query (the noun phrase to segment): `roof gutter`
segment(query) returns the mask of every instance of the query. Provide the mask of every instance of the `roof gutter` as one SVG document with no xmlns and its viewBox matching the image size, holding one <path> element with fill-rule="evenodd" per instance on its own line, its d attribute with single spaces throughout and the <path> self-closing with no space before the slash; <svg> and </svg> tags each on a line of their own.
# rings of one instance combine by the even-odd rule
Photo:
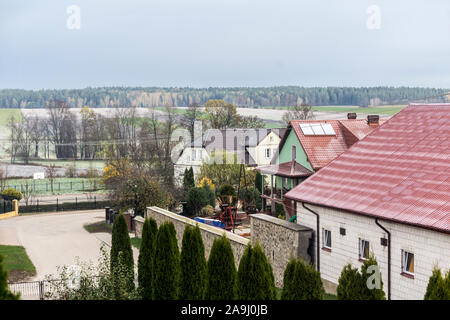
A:
<svg viewBox="0 0 450 320">
<path fill-rule="evenodd" d="M 387 260 L 388 268 L 388 300 L 391 300 L 391 233 L 384 227 L 379 223 L 379 219 L 377 218 L 376 217 L 375 222 L 381 229 L 387 233 L 388 237 L 388 262 Z"/>
<path fill-rule="evenodd" d="M 315 212 L 311 209 L 307 207 L 306 207 L 304 202 L 302 202 L 302 207 L 304 208 L 316 216 L 316 245 L 317 265 L 317 271 L 321 272 L 320 271 L 320 227 L 320 218 L 319 214 Z"/>
</svg>

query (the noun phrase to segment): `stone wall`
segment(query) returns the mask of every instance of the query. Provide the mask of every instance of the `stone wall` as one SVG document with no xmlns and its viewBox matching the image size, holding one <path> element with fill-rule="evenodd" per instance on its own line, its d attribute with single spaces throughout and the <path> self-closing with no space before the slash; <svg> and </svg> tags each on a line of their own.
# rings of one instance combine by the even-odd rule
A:
<svg viewBox="0 0 450 320">
<path fill-rule="evenodd" d="M 215 239 L 223 236 L 224 234 L 230 241 L 234 256 L 236 265 L 237 267 L 245 249 L 250 241 L 250 240 L 227 231 L 198 222 L 194 220 L 171 212 L 157 207 L 149 207 L 147 210 L 147 217 L 155 219 L 157 223 L 158 227 L 163 223 L 167 221 L 172 222 L 174 225 L 178 242 L 178 247 L 181 251 L 182 243 L 182 239 L 186 224 L 194 225 L 198 224 L 199 226 L 205 248 L 206 259 L 208 259 L 214 240 Z M 144 220 L 141 216 L 135 219 L 136 236 L 141 238 Z"/>
<path fill-rule="evenodd" d="M 255 214 L 250 215 L 251 223 L 251 234 L 252 244 L 258 242 L 264 251 L 268 259 L 272 266 L 277 287 L 282 287 L 284 271 L 288 262 L 291 257 L 297 258 L 301 258 L 307 263 L 311 263 L 311 257 L 308 251 L 310 246 L 310 242 L 312 238 L 312 229 L 301 225 L 283 220 L 264 214 Z"/>
<path fill-rule="evenodd" d="M 284 270 L 291 256 L 297 258 L 301 257 L 305 262 L 309 263 L 311 258 L 308 252 L 312 235 L 312 229 L 293 223 L 263 214 L 250 215 L 251 225 L 252 244 L 258 242 L 263 249 L 268 259 L 272 266 L 277 287 L 282 287 Z M 230 241 L 234 253 L 235 261 L 237 267 L 244 251 L 250 241 L 247 239 L 230 232 L 214 227 L 202 223 L 198 223 L 204 244 L 206 257 L 208 259 L 214 239 L 221 237 L 224 233 Z M 188 218 L 157 207 L 147 208 L 147 216 L 153 218 L 159 227 L 164 222 L 168 221 L 173 223 L 177 234 L 178 246 L 181 251 L 182 239 L 186 224 L 197 225 L 196 221 Z M 144 218 L 140 217 L 135 218 L 136 237 L 141 237 Z"/>
</svg>

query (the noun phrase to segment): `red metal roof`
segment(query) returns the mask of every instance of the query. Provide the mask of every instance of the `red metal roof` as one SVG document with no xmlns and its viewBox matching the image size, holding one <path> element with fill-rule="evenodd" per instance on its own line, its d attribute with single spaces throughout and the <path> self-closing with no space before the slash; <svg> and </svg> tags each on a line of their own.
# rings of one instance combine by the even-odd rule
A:
<svg viewBox="0 0 450 320">
<path fill-rule="evenodd" d="M 368 125 L 366 119 L 348 119 L 346 120 L 291 120 L 289 126 L 293 128 L 314 170 L 318 170 L 325 166 L 345 151 L 360 139 L 380 126 L 379 125 Z M 337 135 L 325 135 L 321 136 L 313 135 L 304 135 L 300 127 L 300 123 L 327 123 L 331 124 L 336 134 Z M 380 125 L 385 122 L 384 120 L 380 120 Z M 279 147 L 283 147 L 281 143 Z"/>
<path fill-rule="evenodd" d="M 450 104 L 442 105 L 412 105 L 404 109 L 370 134 L 355 144 L 328 165 L 289 192 L 285 196 L 292 199 L 386 219 L 450 233 Z"/>
</svg>

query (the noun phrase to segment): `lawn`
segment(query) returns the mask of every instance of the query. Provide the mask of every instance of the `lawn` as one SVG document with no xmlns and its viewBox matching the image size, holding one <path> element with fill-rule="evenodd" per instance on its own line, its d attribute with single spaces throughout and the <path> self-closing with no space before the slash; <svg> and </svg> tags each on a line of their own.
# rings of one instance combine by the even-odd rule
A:
<svg viewBox="0 0 450 320">
<path fill-rule="evenodd" d="M 104 186 L 100 179 L 76 178 L 55 178 L 53 182 L 53 193 L 51 190 L 51 184 L 49 179 L 36 180 L 30 179 L 8 179 L 5 183 L 5 189 L 10 187 L 25 193 L 26 193 L 28 183 L 29 194 L 36 196 L 52 195 L 71 194 L 87 192 L 105 192 Z"/>
<path fill-rule="evenodd" d="M 22 114 L 20 109 L 12 109 L 0 108 L 0 131 L 3 125 L 4 127 L 8 122 L 11 116 L 13 116 L 17 119 L 22 119 Z"/>
<path fill-rule="evenodd" d="M 36 271 L 35 267 L 29 258 L 24 247 L 18 246 L 0 245 L 0 254 L 4 259 L 3 264 L 5 268 L 8 273 L 8 280 L 11 282 L 18 282 L 26 280 L 27 278 L 35 275 Z"/>
<path fill-rule="evenodd" d="M 90 223 L 92 224 L 87 224 L 83 226 L 86 231 L 90 233 L 112 233 L 112 225 L 110 225 L 103 221 L 99 221 L 101 222 Z"/>
</svg>

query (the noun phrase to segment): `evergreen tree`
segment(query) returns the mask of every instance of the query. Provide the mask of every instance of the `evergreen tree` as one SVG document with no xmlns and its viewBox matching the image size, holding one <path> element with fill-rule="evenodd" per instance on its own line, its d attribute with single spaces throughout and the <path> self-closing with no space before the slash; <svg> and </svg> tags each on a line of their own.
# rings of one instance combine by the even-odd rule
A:
<svg viewBox="0 0 450 320">
<path fill-rule="evenodd" d="M 21 297 L 20 296 L 19 294 L 16 295 L 10 292 L 7 281 L 8 279 L 8 275 L 6 270 L 4 270 L 3 261 L 3 256 L 0 255 L 0 300 L 17 300 Z"/>
<path fill-rule="evenodd" d="M 450 270 L 444 278 L 442 275 L 440 269 L 435 268 L 429 280 L 424 298 L 424 300 L 450 300 Z"/>
<path fill-rule="evenodd" d="M 213 243 L 207 265 L 207 277 L 206 300 L 233 300 L 236 296 L 236 268 L 233 253 L 230 242 L 225 236 L 215 239 Z"/>
<path fill-rule="evenodd" d="M 186 168 L 184 172 L 183 184 L 184 196 L 186 197 L 188 192 L 191 188 L 195 187 L 195 185 L 193 169 L 191 166 L 190 169 L 188 169 Z"/>
<path fill-rule="evenodd" d="M 133 253 L 127 225 L 125 217 L 123 214 L 120 214 L 117 219 L 115 219 L 112 232 L 112 242 L 110 255 L 111 263 L 110 265 L 112 274 L 115 274 L 116 269 L 119 264 L 119 253 L 121 252 L 120 258 L 122 259 L 121 263 L 128 269 L 128 275 L 127 288 L 119 288 L 131 293 L 135 289 L 134 282 L 134 266 Z"/>
<path fill-rule="evenodd" d="M 290 261 L 285 269 L 284 280 L 285 281 L 283 291 L 282 298 L 288 300 L 322 300 L 324 293 L 323 284 L 320 276 L 320 272 L 316 271 L 312 265 L 306 265 L 300 258 L 297 261 L 293 260 Z"/>
<path fill-rule="evenodd" d="M 203 241 L 201 235 L 198 225 L 195 228 L 191 226 L 187 225 L 183 235 L 181 256 L 180 263 L 181 274 L 180 275 L 180 289 L 179 298 L 183 300 L 200 300 L 204 297 L 206 285 L 206 268 L 207 268 Z"/>
<path fill-rule="evenodd" d="M 178 297 L 179 277 L 180 269 L 180 255 L 177 242 L 175 229 L 173 223 L 167 222 L 161 225 L 158 231 L 156 241 L 156 246 L 153 265 L 154 266 L 153 277 L 153 292 L 152 296 L 154 300 L 176 300 Z"/>
<path fill-rule="evenodd" d="M 247 300 L 272 300 L 276 298 L 276 292 L 272 268 L 265 255 L 261 247 L 257 244 L 253 247 L 249 244 L 244 253 L 240 261 L 237 276 L 237 289 L 238 299 Z"/>
<path fill-rule="evenodd" d="M 373 271 L 367 270 L 372 266 L 378 267 L 377 261 L 372 254 L 369 259 L 365 260 L 361 267 L 362 287 L 362 300 L 386 300 L 385 292 L 383 290 L 383 284 L 381 276 L 381 272 L 377 272 L 380 277 L 379 281 L 380 287 L 376 288 L 370 289 L 368 285 L 368 279 L 373 275 Z"/>
<path fill-rule="evenodd" d="M 263 193 L 263 189 L 262 176 L 260 172 L 258 171 L 256 171 L 255 176 L 255 185 L 256 189 L 260 192 L 261 195 Z"/>
<path fill-rule="evenodd" d="M 362 295 L 363 281 L 362 277 L 357 268 L 353 268 L 350 263 L 344 267 L 338 280 L 337 295 L 338 300 L 361 300 Z"/>
<path fill-rule="evenodd" d="M 297 298 L 294 296 L 290 296 L 293 292 L 292 286 L 293 282 L 293 279 L 296 265 L 296 261 L 292 256 L 285 269 L 283 277 L 283 288 L 281 298 L 281 300 L 294 300 Z"/>
<path fill-rule="evenodd" d="M 158 229 L 156 221 L 153 218 L 149 219 L 147 218 L 144 223 L 142 231 L 142 241 L 139 254 L 138 263 L 138 275 L 139 291 L 141 296 L 143 300 L 152 300 L 152 292 L 153 258 L 155 250 L 155 245 Z"/>
</svg>

